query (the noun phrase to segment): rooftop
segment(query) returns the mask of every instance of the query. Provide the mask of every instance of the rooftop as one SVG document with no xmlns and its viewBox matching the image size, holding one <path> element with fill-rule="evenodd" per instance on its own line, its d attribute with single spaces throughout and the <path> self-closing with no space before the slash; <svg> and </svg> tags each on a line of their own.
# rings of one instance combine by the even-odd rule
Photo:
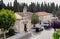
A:
<svg viewBox="0 0 60 39">
<path fill-rule="evenodd" d="M 42 16 L 51 15 L 51 13 L 45 12 L 36 12 L 35 14 L 39 15 L 37 16 Z"/>
</svg>

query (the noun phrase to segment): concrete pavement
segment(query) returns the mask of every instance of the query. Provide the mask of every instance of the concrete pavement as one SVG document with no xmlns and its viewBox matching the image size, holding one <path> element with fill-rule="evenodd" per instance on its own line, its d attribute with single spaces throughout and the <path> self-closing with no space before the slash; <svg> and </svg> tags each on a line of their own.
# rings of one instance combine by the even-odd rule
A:
<svg viewBox="0 0 60 39">
<path fill-rule="evenodd" d="M 49 30 L 44 30 L 41 32 L 36 34 L 32 34 L 32 35 L 31 39 L 52 39 L 52 35 L 54 31 L 55 30 L 51 29 Z"/>
<path fill-rule="evenodd" d="M 8 39 L 13 39 L 14 38 L 14 39 L 52 39 L 52 35 L 54 31 L 53 29 L 50 29 L 50 30 L 43 30 L 42 32 L 36 33 L 34 32 L 23 33 L 23 34 L 22 33 L 21 34 L 17 34 L 17 35 L 11 37 L 11 38 Z M 30 33 L 29 35 L 28 33 Z M 27 36 L 26 34 L 28 34 Z M 24 34 L 25 34 L 25 35 Z"/>
</svg>

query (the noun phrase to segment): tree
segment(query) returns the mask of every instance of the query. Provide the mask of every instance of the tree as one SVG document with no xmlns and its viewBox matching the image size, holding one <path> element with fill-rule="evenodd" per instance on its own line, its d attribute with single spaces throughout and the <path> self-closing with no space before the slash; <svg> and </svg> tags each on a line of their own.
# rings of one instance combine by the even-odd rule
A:
<svg viewBox="0 0 60 39">
<path fill-rule="evenodd" d="M 56 15 L 56 9 L 53 9 L 52 13 L 55 18 Z"/>
<path fill-rule="evenodd" d="M 23 8 L 26 6 L 28 9 L 28 5 L 24 3 L 23 3 L 19 5 L 20 11 L 21 12 L 23 12 Z"/>
<path fill-rule="evenodd" d="M 0 3 L 0 11 L 2 8 L 6 8 L 5 3 L 4 5 L 3 0 L 1 0 Z"/>
<path fill-rule="evenodd" d="M 13 10 L 13 7 L 11 1 L 10 4 L 9 8 L 11 9 L 8 10 Z"/>
<path fill-rule="evenodd" d="M 2 31 L 4 35 L 4 39 L 6 39 L 5 34 L 8 29 L 14 26 L 16 19 L 15 15 L 13 11 L 9 10 L 2 9 L 0 12 L 0 28 Z"/>
<path fill-rule="evenodd" d="M 56 8 L 55 6 L 56 11 L 58 11 L 58 4 L 56 4 Z"/>
<path fill-rule="evenodd" d="M 32 17 L 31 22 L 33 25 L 34 28 L 35 26 L 39 21 L 39 17 L 37 15 L 33 14 Z"/>
<path fill-rule="evenodd" d="M 48 2 L 47 12 L 51 13 L 50 12 L 50 6 Z"/>
<path fill-rule="evenodd" d="M 18 4 L 17 0 L 14 1 L 14 7 L 13 5 L 14 9 L 14 12 L 18 12 L 19 8 L 19 2 Z"/>
<path fill-rule="evenodd" d="M 41 7 L 41 11 L 44 11 L 44 6 L 42 1 Z"/>
<path fill-rule="evenodd" d="M 59 19 L 60 21 L 60 11 L 58 11 L 57 10 L 56 15 Z"/>
<path fill-rule="evenodd" d="M 36 7 L 35 3 L 31 3 L 29 6 L 29 11 L 35 13 L 36 11 Z"/>
<path fill-rule="evenodd" d="M 60 11 L 60 5 L 58 10 Z"/>
<path fill-rule="evenodd" d="M 52 4 L 51 2 L 50 9 L 51 14 L 52 12 L 55 8 L 55 3 L 53 2 Z"/>
<path fill-rule="evenodd" d="M 51 24 L 51 26 L 54 30 L 54 33 L 56 33 L 56 29 L 59 29 L 60 27 L 60 21 L 54 20 L 53 20 Z"/>
<path fill-rule="evenodd" d="M 40 12 L 40 5 L 37 1 L 37 6 L 36 9 L 37 7 L 37 12 Z"/>
<path fill-rule="evenodd" d="M 11 2 L 7 4 L 6 9 L 11 10 L 13 10 L 13 7 Z"/>
<path fill-rule="evenodd" d="M 48 12 L 47 11 L 48 7 L 46 3 L 44 3 L 44 11 Z"/>
<path fill-rule="evenodd" d="M 6 9 L 9 9 L 9 4 L 8 2 Z"/>
</svg>

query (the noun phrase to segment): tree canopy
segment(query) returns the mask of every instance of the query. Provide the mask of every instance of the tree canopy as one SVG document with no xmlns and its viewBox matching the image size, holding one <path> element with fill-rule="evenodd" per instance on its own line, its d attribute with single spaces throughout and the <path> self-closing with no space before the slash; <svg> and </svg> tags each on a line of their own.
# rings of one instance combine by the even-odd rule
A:
<svg viewBox="0 0 60 39">
<path fill-rule="evenodd" d="M 35 23 L 36 25 L 39 21 L 39 17 L 37 15 L 33 14 L 31 19 L 31 23 L 35 26 Z"/>
<path fill-rule="evenodd" d="M 58 11 L 57 10 L 56 15 L 60 20 L 60 11 Z"/>
<path fill-rule="evenodd" d="M 31 3 L 29 6 L 29 10 L 28 8 L 29 11 L 34 13 L 35 11 L 36 13 L 36 7 L 35 3 Z"/>
<path fill-rule="evenodd" d="M 28 5 L 25 3 L 20 3 L 16 0 L 15 0 L 13 4 L 10 2 L 9 2 L 6 7 L 5 3 L 2 1 L 4 0 L 1 0 L 0 3 L 0 10 L 3 8 L 10 10 L 13 10 L 15 12 L 23 12 L 24 5 L 25 6 L 27 6 L 27 10 L 30 12 L 34 12 L 32 13 L 43 11 L 51 13 L 55 10 L 57 11 L 60 10 L 60 4 L 59 7 L 57 3 L 56 6 L 54 2 L 50 3 L 45 3 L 47 2 L 38 3 L 37 1 L 37 4 L 33 2 L 30 2 L 32 3 Z M 12 5 L 13 5 L 13 6 L 12 7 Z"/>
<path fill-rule="evenodd" d="M 0 28 L 3 28 L 5 30 L 9 29 L 10 27 L 14 26 L 16 19 L 15 15 L 13 11 L 9 10 L 2 9 L 1 11 L 0 9 Z"/>
</svg>

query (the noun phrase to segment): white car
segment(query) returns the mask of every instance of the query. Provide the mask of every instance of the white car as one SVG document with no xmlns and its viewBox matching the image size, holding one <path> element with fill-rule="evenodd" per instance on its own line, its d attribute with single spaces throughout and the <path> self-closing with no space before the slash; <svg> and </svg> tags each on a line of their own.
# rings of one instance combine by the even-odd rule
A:
<svg viewBox="0 0 60 39">
<path fill-rule="evenodd" d="M 44 22 L 43 25 L 45 29 L 50 28 L 50 23 L 48 22 Z"/>
</svg>

